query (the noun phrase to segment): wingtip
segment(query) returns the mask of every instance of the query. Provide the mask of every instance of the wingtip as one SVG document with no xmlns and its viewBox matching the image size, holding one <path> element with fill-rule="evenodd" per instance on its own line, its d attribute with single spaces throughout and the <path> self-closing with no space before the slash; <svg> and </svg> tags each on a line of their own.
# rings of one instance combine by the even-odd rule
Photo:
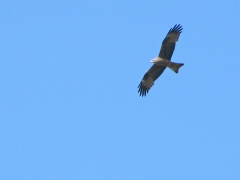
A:
<svg viewBox="0 0 240 180">
<path fill-rule="evenodd" d="M 168 34 L 172 32 L 175 32 L 180 34 L 180 32 L 181 34 L 183 29 L 181 24 L 175 24 L 174 27 L 169 30 Z"/>
<path fill-rule="evenodd" d="M 142 86 L 141 82 L 138 87 L 138 89 L 139 87 L 138 92 L 141 97 L 147 96 L 145 95 L 147 94 L 149 90 L 148 90 L 143 87 Z"/>
</svg>

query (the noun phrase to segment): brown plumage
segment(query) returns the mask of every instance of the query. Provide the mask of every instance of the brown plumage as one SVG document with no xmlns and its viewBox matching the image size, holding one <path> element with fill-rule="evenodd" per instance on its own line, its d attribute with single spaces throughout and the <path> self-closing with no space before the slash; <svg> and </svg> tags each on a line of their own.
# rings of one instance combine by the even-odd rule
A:
<svg viewBox="0 0 240 180">
<path fill-rule="evenodd" d="M 180 24 L 179 24 L 174 26 L 174 27 L 170 29 L 162 43 L 162 44 L 158 57 L 151 60 L 152 64 L 153 62 L 154 64 L 145 74 L 138 87 L 139 88 L 138 92 L 140 93 L 140 96 L 146 96 L 146 95 L 150 89 L 154 84 L 154 81 L 162 74 L 166 67 L 168 67 L 176 73 L 178 73 L 179 68 L 185 64 L 181 63 L 177 63 L 171 62 L 171 58 L 175 48 L 175 45 L 178 40 L 183 28 Z"/>
</svg>

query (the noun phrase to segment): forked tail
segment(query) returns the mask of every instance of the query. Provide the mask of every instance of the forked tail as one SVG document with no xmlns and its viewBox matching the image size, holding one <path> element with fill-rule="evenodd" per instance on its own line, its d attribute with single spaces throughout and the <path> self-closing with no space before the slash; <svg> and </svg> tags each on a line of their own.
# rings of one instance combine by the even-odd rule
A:
<svg viewBox="0 0 240 180">
<path fill-rule="evenodd" d="M 172 62 L 167 66 L 176 73 L 178 73 L 180 67 L 184 65 L 183 63 L 176 63 Z"/>
</svg>

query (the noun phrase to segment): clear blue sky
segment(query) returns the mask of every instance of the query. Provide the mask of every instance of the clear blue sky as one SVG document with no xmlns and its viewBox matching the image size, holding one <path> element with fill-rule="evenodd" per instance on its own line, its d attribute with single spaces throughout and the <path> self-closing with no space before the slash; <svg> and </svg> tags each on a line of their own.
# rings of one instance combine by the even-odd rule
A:
<svg viewBox="0 0 240 180">
<path fill-rule="evenodd" d="M 11 1 L 3 0 L 0 4 L 0 107 L 0 180 L 53 180 L 79 179 L 88 180 L 144 180 L 149 179 L 174 180 L 178 179 L 187 180 L 240 180 L 240 10 L 240 2 L 236 0 L 166 1 L 94 1 L 90 0 L 72 1 Z M 182 24 L 183 30 L 171 61 L 185 63 L 177 75 L 167 68 L 146 97 L 142 98 L 137 92 L 137 87 L 146 71 L 151 67 L 150 60 L 157 56 L 163 39 L 171 27 L 178 23 Z"/>
</svg>

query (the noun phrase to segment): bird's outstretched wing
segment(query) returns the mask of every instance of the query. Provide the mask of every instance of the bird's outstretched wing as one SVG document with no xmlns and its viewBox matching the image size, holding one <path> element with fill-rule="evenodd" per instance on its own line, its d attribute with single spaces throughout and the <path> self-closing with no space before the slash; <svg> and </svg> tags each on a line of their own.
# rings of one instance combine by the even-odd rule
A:
<svg viewBox="0 0 240 180">
<path fill-rule="evenodd" d="M 182 27 L 179 23 L 178 25 L 176 25 L 172 28 L 170 29 L 162 43 L 162 45 L 158 56 L 164 59 L 171 60 L 171 58 L 175 48 L 175 45 L 178 40 L 183 28 Z"/>
<path fill-rule="evenodd" d="M 140 93 L 140 96 L 146 96 L 146 95 L 150 89 L 154 84 L 154 81 L 162 74 L 166 67 L 164 66 L 159 66 L 154 64 L 145 74 L 138 87 L 139 88 L 138 92 Z"/>
</svg>

